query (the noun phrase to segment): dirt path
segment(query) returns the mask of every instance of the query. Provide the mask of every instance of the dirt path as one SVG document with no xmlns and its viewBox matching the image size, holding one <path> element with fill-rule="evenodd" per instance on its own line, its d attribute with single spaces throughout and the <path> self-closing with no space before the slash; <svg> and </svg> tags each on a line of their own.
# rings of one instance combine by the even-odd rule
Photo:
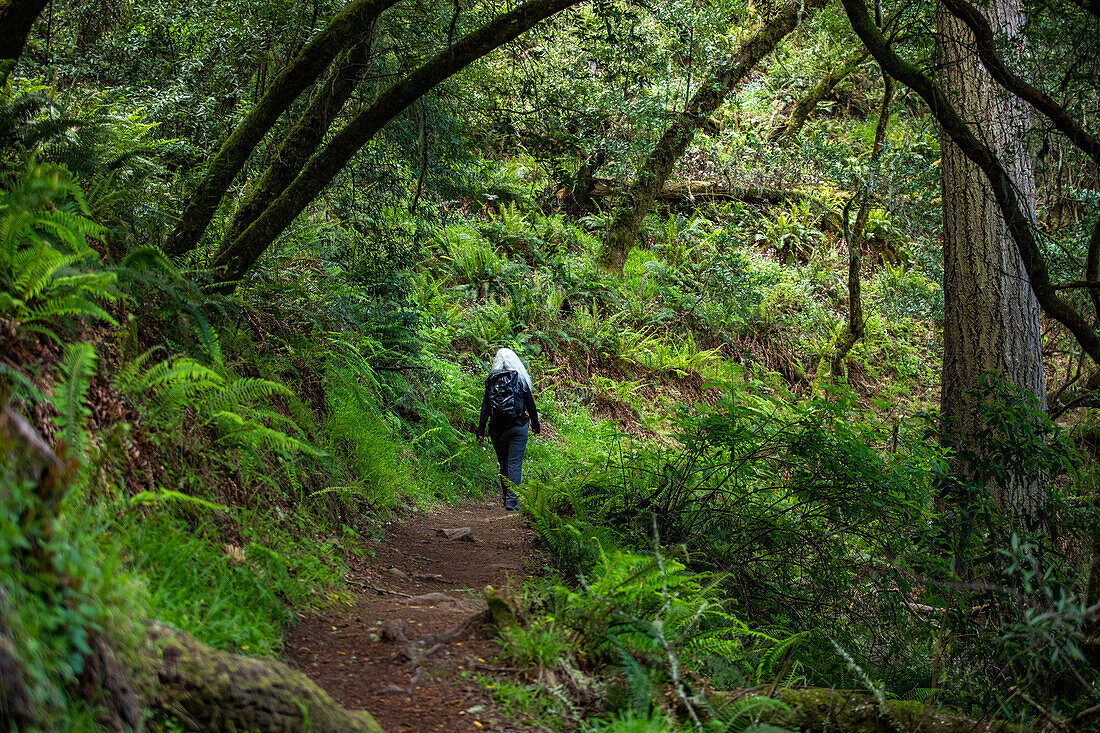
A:
<svg viewBox="0 0 1100 733">
<path fill-rule="evenodd" d="M 506 512 L 493 502 L 482 500 L 411 516 L 388 524 L 384 540 L 364 543 L 374 559 L 353 560 L 349 581 L 362 591 L 352 608 L 306 617 L 287 633 L 285 657 L 347 708 L 369 710 L 388 733 L 408 731 L 516 731 L 524 729 L 508 724 L 483 689 L 466 678 L 474 673 L 495 671 L 498 648 L 494 642 L 473 639 L 442 644 L 423 660 L 409 658 L 404 640 L 453 628 L 482 607 L 481 596 L 486 584 L 495 588 L 518 587 L 528 564 L 537 562 L 533 544 L 534 536 L 516 512 Z M 471 527 L 474 541 L 451 540 L 437 534 L 440 529 Z"/>
</svg>

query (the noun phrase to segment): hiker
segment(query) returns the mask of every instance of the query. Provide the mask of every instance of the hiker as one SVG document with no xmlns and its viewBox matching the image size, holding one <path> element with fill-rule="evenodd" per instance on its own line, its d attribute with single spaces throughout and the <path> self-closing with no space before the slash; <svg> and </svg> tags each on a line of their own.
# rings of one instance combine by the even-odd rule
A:
<svg viewBox="0 0 1100 733">
<path fill-rule="evenodd" d="M 519 498 L 512 487 L 520 485 L 522 478 L 522 462 L 528 438 L 528 421 L 530 420 L 534 435 L 540 435 L 540 425 L 533 397 L 531 380 L 521 360 L 511 349 L 501 348 L 495 353 L 486 383 L 477 432 L 478 443 L 482 444 L 487 419 L 489 424 L 489 434 L 499 463 L 504 509 L 514 511 L 519 509 Z"/>
</svg>

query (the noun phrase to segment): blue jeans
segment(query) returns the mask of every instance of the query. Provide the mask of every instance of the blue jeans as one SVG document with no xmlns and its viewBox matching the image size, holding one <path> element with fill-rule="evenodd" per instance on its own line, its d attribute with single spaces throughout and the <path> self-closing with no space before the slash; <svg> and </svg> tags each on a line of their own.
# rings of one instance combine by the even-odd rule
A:
<svg viewBox="0 0 1100 733">
<path fill-rule="evenodd" d="M 512 489 L 512 485 L 519 486 L 522 482 L 522 462 L 528 438 L 528 424 L 513 426 L 498 435 L 491 435 L 491 440 L 496 453 L 500 469 L 503 502 L 506 509 L 518 509 L 519 503 L 519 497 Z"/>
</svg>

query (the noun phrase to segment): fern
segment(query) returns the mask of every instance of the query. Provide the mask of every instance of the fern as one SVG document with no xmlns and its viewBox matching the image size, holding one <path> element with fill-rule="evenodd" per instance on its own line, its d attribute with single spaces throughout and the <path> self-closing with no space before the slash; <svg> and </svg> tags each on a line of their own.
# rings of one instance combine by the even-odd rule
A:
<svg viewBox="0 0 1100 733">
<path fill-rule="evenodd" d="M 757 685 L 766 682 L 766 677 L 775 675 L 775 666 L 788 652 L 808 637 L 808 632 L 804 631 L 795 634 L 777 643 L 765 653 L 757 667 L 756 672 Z"/>
<path fill-rule="evenodd" d="M 293 398 L 293 393 L 285 386 L 273 381 L 256 378 L 239 378 L 228 380 L 216 371 L 187 357 L 165 360 L 149 365 L 156 350 L 149 350 L 122 366 L 116 374 L 115 384 L 119 391 L 145 403 L 148 419 L 170 424 L 179 422 L 184 410 L 194 409 L 200 423 L 215 428 L 220 434 L 219 441 L 253 450 L 267 450 L 286 456 L 302 454 L 321 458 L 325 453 L 290 433 L 302 433 L 300 427 L 290 418 L 264 406 L 263 402 L 273 397 Z"/>
<path fill-rule="evenodd" d="M 88 210 L 78 187 L 63 170 L 31 163 L 0 192 L 0 320 L 7 321 L 17 341 L 39 333 L 60 342 L 56 326 L 74 323 L 75 317 L 116 323 L 97 301 L 115 299 L 115 274 L 94 269 L 83 272 L 75 268 L 88 261 L 94 267 L 99 263 L 86 238 L 102 236 L 103 228 L 87 217 Z"/>
<path fill-rule="evenodd" d="M 59 367 L 61 372 L 55 393 L 53 403 L 58 412 L 56 424 L 71 451 L 77 455 L 83 454 L 85 446 L 84 426 L 91 413 L 85 402 L 90 381 L 96 370 L 97 355 L 94 348 L 89 343 L 75 343 L 66 345 Z"/>
</svg>

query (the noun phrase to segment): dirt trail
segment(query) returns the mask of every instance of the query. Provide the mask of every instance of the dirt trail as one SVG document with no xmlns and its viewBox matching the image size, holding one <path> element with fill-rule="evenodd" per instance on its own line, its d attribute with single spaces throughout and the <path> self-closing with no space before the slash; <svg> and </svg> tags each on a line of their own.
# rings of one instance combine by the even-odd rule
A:
<svg viewBox="0 0 1100 733">
<path fill-rule="evenodd" d="M 487 584 L 499 588 L 519 586 L 527 565 L 537 561 L 531 532 L 516 512 L 506 512 L 493 502 L 482 500 L 411 516 L 388 524 L 383 541 L 363 543 L 374 559 L 353 559 L 349 581 L 360 593 L 353 606 L 304 618 L 287 633 L 285 657 L 347 708 L 368 710 L 388 733 L 411 731 L 522 731 L 506 722 L 483 689 L 464 677 L 463 673 L 497 671 L 495 642 L 471 639 L 429 646 L 427 659 L 409 659 L 404 640 L 453 628 L 482 607 L 482 592 Z M 453 540 L 439 535 L 438 530 L 471 527 L 474 541 Z"/>
</svg>

